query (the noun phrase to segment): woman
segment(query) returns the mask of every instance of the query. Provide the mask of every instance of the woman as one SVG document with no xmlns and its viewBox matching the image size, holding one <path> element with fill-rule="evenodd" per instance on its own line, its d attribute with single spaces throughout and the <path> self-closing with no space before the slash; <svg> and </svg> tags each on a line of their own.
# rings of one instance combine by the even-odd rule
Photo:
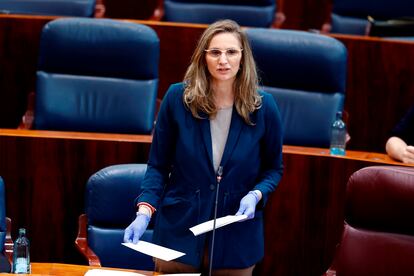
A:
<svg viewBox="0 0 414 276">
<path fill-rule="evenodd" d="M 209 265 L 209 255 L 211 247 L 211 232 L 195 237 L 188 228 L 213 218 L 217 182 L 220 181 L 217 217 L 246 214 L 247 220 L 229 225 L 219 229 L 215 232 L 214 256 L 212 264 L 214 275 L 251 275 L 255 264 L 263 257 L 264 251 L 262 209 L 269 195 L 276 187 L 282 177 L 282 132 L 279 112 L 272 96 L 258 89 L 256 67 L 246 35 L 234 21 L 224 20 L 210 25 L 205 31 L 199 41 L 184 79 L 184 83 L 175 84 L 170 87 L 162 102 L 152 142 L 147 172 L 142 185 L 143 192 L 137 199 L 139 211 L 136 218 L 125 231 L 124 241 L 136 243 L 146 228 L 152 214 L 157 211 L 157 218 L 154 233 L 154 243 L 186 253 L 186 255 L 171 263 L 155 259 L 156 272 L 171 273 L 206 271 Z"/>
</svg>

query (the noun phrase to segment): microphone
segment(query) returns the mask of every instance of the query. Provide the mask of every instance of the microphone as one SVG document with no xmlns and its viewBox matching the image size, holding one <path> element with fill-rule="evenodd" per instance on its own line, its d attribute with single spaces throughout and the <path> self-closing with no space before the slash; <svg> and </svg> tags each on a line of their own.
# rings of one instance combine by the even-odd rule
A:
<svg viewBox="0 0 414 276">
<path fill-rule="evenodd" d="M 212 274 L 213 254 L 214 250 L 215 234 L 216 227 L 217 213 L 218 201 L 219 191 L 219 187 L 222 177 L 223 171 L 223 167 L 221 166 L 219 166 L 217 171 L 216 178 L 217 185 L 216 188 L 215 203 L 214 210 L 213 227 L 212 234 L 211 249 L 209 263 L 209 276 L 213 275 Z"/>
</svg>

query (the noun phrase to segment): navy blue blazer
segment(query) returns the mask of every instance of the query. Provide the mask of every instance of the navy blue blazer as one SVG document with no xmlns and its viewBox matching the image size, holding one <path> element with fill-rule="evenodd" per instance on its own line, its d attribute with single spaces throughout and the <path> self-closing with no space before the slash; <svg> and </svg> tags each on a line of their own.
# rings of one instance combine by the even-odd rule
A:
<svg viewBox="0 0 414 276">
<path fill-rule="evenodd" d="M 198 119 L 193 116 L 183 102 L 184 83 L 171 85 L 164 98 L 158 116 L 152 143 L 147 171 L 142 184 L 143 191 L 136 201 L 149 203 L 157 209 L 157 217 L 155 225 L 153 242 L 185 253 L 187 254 L 176 261 L 200 267 L 207 240 L 210 248 L 211 232 L 195 237 L 188 228 L 213 218 L 216 187 L 216 173 L 213 167 L 210 122 L 208 118 Z M 273 97 L 262 91 L 258 91 L 262 97 L 262 106 L 251 115 L 254 126 L 246 124 L 241 116 L 233 109 L 229 134 L 221 162 L 223 173 L 219 191 L 218 216 L 233 215 L 237 212 L 241 198 L 254 189 L 262 191 L 263 198 L 257 207 L 254 219 L 236 223 L 217 229 L 215 243 L 213 268 L 246 268 L 258 262 L 264 255 L 263 220 L 262 208 L 269 195 L 277 186 L 282 176 L 282 126 L 279 112 Z"/>
</svg>

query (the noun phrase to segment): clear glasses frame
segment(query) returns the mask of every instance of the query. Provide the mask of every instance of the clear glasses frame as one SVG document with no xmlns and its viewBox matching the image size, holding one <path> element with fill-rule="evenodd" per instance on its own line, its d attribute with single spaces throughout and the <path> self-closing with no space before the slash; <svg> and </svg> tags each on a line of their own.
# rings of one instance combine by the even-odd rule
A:
<svg viewBox="0 0 414 276">
<path fill-rule="evenodd" d="M 226 58 L 231 59 L 239 56 L 243 50 L 243 49 L 230 48 L 222 50 L 217 48 L 214 48 L 210 49 L 206 49 L 204 50 L 207 54 L 208 55 L 213 58 L 217 58 L 221 57 L 222 54 L 225 54 Z"/>
</svg>

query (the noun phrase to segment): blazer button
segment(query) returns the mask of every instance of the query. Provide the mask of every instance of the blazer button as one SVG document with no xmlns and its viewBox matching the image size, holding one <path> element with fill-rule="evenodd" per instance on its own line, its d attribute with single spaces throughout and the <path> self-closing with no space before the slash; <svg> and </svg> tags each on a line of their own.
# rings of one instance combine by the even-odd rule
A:
<svg viewBox="0 0 414 276">
<path fill-rule="evenodd" d="M 215 185 L 211 184 L 210 186 L 210 190 L 214 191 L 213 190 L 215 189 Z"/>
</svg>

